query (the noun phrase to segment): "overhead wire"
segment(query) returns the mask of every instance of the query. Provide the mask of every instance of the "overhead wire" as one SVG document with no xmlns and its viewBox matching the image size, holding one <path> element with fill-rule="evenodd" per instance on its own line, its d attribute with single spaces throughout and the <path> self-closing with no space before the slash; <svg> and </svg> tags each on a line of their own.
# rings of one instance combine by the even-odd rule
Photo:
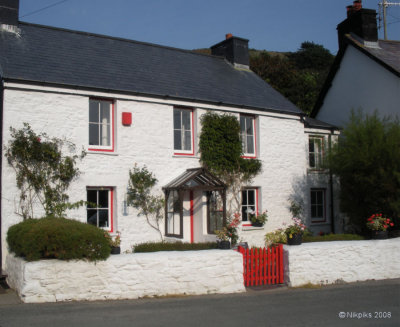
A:
<svg viewBox="0 0 400 327">
<path fill-rule="evenodd" d="M 32 15 L 45 10 L 60 4 L 66 2 L 70 0 L 62 0 L 57 2 L 42 8 L 28 13 L 21 16 L 19 17 L 21 18 Z"/>
</svg>

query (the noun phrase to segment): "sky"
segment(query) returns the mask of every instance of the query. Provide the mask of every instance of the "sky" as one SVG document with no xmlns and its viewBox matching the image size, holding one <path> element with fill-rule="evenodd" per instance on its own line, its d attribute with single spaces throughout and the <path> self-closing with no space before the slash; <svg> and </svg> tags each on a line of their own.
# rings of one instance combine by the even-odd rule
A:
<svg viewBox="0 0 400 327">
<path fill-rule="evenodd" d="M 230 33 L 236 36 L 249 39 L 249 48 L 272 51 L 297 51 L 305 40 L 322 45 L 334 54 L 338 51 L 336 25 L 346 18 L 346 6 L 352 4 L 352 0 L 198 0 L 20 0 L 19 20 L 22 21 L 118 37 L 185 49 L 207 48 L 225 39 L 225 34 Z M 400 6 L 388 7 L 388 39 L 400 40 Z M 378 3 L 382 0 L 363 0 L 363 7 L 378 10 Z M 383 39 L 383 27 L 379 32 L 379 37 Z M 393 0 L 389 2 L 400 2 L 400 0 Z"/>
</svg>

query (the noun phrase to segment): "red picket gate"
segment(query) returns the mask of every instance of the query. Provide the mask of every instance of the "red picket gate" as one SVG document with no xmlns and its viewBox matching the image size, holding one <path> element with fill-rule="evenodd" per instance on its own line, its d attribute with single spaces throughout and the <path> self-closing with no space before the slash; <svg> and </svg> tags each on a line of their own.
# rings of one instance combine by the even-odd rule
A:
<svg viewBox="0 0 400 327">
<path fill-rule="evenodd" d="M 243 273 L 245 286 L 254 286 L 272 284 L 280 284 L 284 283 L 283 262 L 283 245 L 281 244 L 268 248 L 263 248 L 245 249 L 239 246 L 238 250 L 243 256 Z"/>
</svg>

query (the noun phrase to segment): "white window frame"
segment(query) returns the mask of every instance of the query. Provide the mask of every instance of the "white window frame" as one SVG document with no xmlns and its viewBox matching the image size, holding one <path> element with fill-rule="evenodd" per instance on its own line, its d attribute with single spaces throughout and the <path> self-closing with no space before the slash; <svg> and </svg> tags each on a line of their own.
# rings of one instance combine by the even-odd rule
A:
<svg viewBox="0 0 400 327">
<path fill-rule="evenodd" d="M 97 210 L 97 224 L 96 226 L 105 230 L 111 233 L 114 232 L 114 202 L 113 204 L 114 198 L 114 188 L 112 187 L 87 187 L 85 192 L 92 191 L 97 191 L 97 205 L 99 201 L 99 198 L 98 200 L 99 195 L 98 191 L 108 191 L 108 226 L 106 227 L 99 227 L 98 220 L 98 210 L 103 210 L 106 208 L 95 207 L 95 208 L 87 206 L 86 205 L 87 217 L 87 221 L 88 219 L 88 210 Z"/>
<path fill-rule="evenodd" d="M 174 107 L 173 112 L 173 140 L 174 154 L 177 155 L 194 155 L 194 110 L 191 108 Z M 189 130 L 184 128 L 183 124 L 182 115 L 183 112 L 189 112 L 190 116 L 190 121 L 189 125 L 190 129 L 190 148 L 189 150 L 184 150 L 185 144 L 185 132 L 189 131 Z M 180 131 L 181 139 L 181 149 L 175 149 L 175 133 L 176 131 Z M 181 116 L 181 124 L 180 128 L 175 128 L 175 123 L 174 118 L 176 110 L 177 111 L 179 111 Z"/>
<path fill-rule="evenodd" d="M 115 116 L 114 102 L 110 100 L 91 98 L 89 99 L 88 122 L 88 151 L 95 151 L 114 152 L 115 148 L 115 141 L 114 114 Z M 99 107 L 99 112 L 101 103 L 108 103 L 110 112 L 110 122 L 90 122 L 90 107 L 92 102 L 97 102 Z M 107 126 L 109 126 L 110 140 L 110 145 L 104 145 L 99 144 L 91 145 L 90 142 L 90 131 L 91 125 L 100 125 L 99 132 L 99 140 L 100 138 L 100 127 L 103 131 L 107 130 Z M 100 111 L 98 117 L 100 118 Z"/>
<path fill-rule="evenodd" d="M 326 208 L 327 210 L 326 201 L 326 189 L 322 188 L 312 188 L 310 191 L 310 211 L 311 223 L 321 223 L 326 222 Z M 322 194 L 322 203 L 313 203 L 312 200 L 313 196 L 312 195 L 313 192 L 321 192 Z M 313 217 L 312 211 L 313 213 L 313 207 L 322 207 L 322 216 L 317 216 Z M 318 212 L 318 209 L 316 209 L 316 212 Z"/>
<path fill-rule="evenodd" d="M 240 131 L 242 142 L 243 159 L 244 158 L 256 158 L 257 156 L 257 145 L 256 138 L 257 140 L 256 121 L 256 117 L 255 117 L 251 115 L 242 115 L 241 113 L 240 118 Z M 246 151 L 248 146 L 247 145 L 247 136 L 251 136 L 253 140 L 253 152 L 250 152 Z M 248 125 L 247 126 L 248 119 L 251 119 L 252 133 L 253 131 L 252 135 L 247 133 L 247 129 Z M 244 126 L 243 124 L 242 122 L 244 122 Z"/>
<path fill-rule="evenodd" d="M 258 206 L 259 200 L 259 189 L 257 188 L 246 188 L 241 190 L 241 213 L 242 221 L 245 222 L 251 222 L 249 218 L 249 213 L 247 212 L 244 215 L 244 207 L 246 207 L 246 212 L 249 207 L 254 207 L 254 210 L 256 214 L 259 212 L 259 204 Z M 248 195 L 249 192 L 254 192 L 254 204 L 243 204 L 244 199 L 243 192 L 247 193 L 247 199 L 249 198 Z"/>
<path fill-rule="evenodd" d="M 322 168 L 321 167 L 323 162 L 324 148 L 325 139 L 324 136 L 312 135 L 310 135 L 309 138 L 308 155 L 309 153 L 308 160 L 309 168 L 317 170 Z M 311 143 L 313 144 L 314 151 L 310 151 Z M 311 165 L 311 157 L 313 158 L 314 162 L 314 166 Z M 316 142 L 315 141 L 315 140 L 319 140 L 319 142 Z"/>
</svg>

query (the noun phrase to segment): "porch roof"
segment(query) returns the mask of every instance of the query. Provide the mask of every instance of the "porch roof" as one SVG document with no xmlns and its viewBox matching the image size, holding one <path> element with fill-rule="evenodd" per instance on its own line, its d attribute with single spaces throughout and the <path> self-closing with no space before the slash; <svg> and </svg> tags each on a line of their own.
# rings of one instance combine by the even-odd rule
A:
<svg viewBox="0 0 400 327">
<path fill-rule="evenodd" d="M 210 191 L 217 190 L 225 190 L 226 186 L 223 182 L 205 168 L 199 167 L 201 168 L 194 168 L 188 169 L 182 174 L 163 187 L 163 190 L 169 191 L 172 190 L 193 190 L 197 189 Z"/>
</svg>

